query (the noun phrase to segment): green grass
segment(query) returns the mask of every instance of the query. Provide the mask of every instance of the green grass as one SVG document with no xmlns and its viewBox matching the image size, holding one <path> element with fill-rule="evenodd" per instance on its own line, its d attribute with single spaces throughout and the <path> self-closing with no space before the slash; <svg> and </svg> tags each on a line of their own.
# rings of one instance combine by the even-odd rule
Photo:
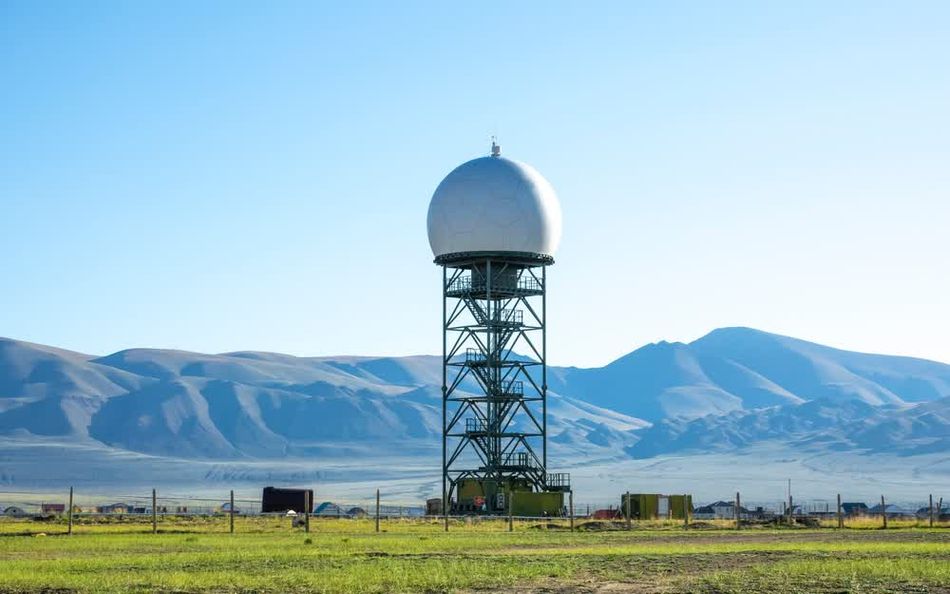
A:
<svg viewBox="0 0 950 594">
<path fill-rule="evenodd" d="M 0 522 L 0 569 L 0 592 L 57 591 L 110 592 L 395 592 L 559 588 L 568 592 L 582 585 L 616 583 L 675 592 L 828 592 L 926 591 L 950 583 L 950 531 L 918 529 L 881 531 L 789 530 L 673 530 L 660 526 L 650 530 L 573 532 L 539 529 L 540 523 L 521 523 L 512 534 L 490 523 L 456 524 L 445 534 L 439 523 L 402 521 L 384 522 L 385 533 L 375 534 L 373 521 L 314 520 L 310 534 L 290 530 L 287 522 L 239 518 L 237 535 L 227 534 L 227 518 L 166 520 L 159 525 L 164 532 L 153 536 L 147 522 L 78 524 L 72 537 L 61 534 L 65 527 L 62 523 Z M 43 529 L 49 536 L 19 535 Z"/>
<path fill-rule="evenodd" d="M 930 591 L 935 588 L 943 587 L 950 592 L 950 557 L 934 558 L 907 556 L 903 557 L 878 557 L 851 559 L 805 559 L 749 568 L 738 571 L 719 572 L 704 577 L 699 581 L 707 588 L 717 592 L 738 594 L 747 593 L 769 592 L 779 589 L 785 594 L 815 592 L 863 592 Z"/>
</svg>

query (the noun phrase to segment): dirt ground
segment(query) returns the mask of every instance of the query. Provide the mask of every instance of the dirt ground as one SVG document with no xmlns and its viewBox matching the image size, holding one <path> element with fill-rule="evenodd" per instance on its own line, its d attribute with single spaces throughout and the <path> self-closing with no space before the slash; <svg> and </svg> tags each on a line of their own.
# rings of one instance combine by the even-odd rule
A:
<svg viewBox="0 0 950 594">
<path fill-rule="evenodd" d="M 776 575 L 774 582 L 767 576 L 763 581 L 761 574 L 769 575 L 769 567 L 784 562 L 819 558 L 826 561 L 845 561 L 856 559 L 879 558 L 872 553 L 847 551 L 847 543 L 934 543 L 948 545 L 941 553 L 913 553 L 914 559 L 932 559 L 950 565 L 950 531 L 928 532 L 867 530 L 863 531 L 792 531 L 784 532 L 745 530 L 728 533 L 651 535 L 650 542 L 679 543 L 692 546 L 705 545 L 712 547 L 710 553 L 665 555 L 638 555 L 611 557 L 607 565 L 592 565 L 583 569 L 577 577 L 570 580 L 552 579 L 529 585 L 497 591 L 518 592 L 605 594 L 625 593 L 692 594 L 759 594 L 847 594 L 851 593 L 950 594 L 950 583 L 923 583 L 915 581 L 885 581 L 870 579 L 864 581 L 858 576 L 842 576 L 842 580 L 829 580 L 819 577 Z M 715 553 L 715 545 L 742 544 L 798 543 L 803 546 L 796 550 L 784 551 L 754 551 Z M 733 585 L 724 588 L 703 578 L 721 572 L 733 572 L 738 574 L 751 569 L 757 569 L 761 575 L 747 584 Z M 808 553 L 807 543 L 832 543 L 844 545 L 844 550 L 819 554 Z M 895 557 L 880 555 L 879 563 L 887 563 Z"/>
</svg>

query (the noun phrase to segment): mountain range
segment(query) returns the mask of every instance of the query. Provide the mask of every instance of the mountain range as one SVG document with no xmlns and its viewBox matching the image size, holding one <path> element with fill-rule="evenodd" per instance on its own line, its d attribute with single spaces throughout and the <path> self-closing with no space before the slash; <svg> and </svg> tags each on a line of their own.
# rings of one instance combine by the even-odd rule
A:
<svg viewBox="0 0 950 594">
<path fill-rule="evenodd" d="M 440 451 L 440 357 L 297 357 L 273 353 L 239 352 L 213 355 L 169 350 L 131 349 L 100 357 L 0 337 L 0 438 L 20 451 L 51 441 L 180 460 L 365 460 L 384 450 L 426 461 Z M 738 452 L 763 444 L 813 452 L 858 451 L 900 456 L 950 453 L 950 365 L 912 358 L 854 353 L 748 328 L 722 328 L 688 344 L 662 342 L 644 346 L 601 368 L 549 367 L 549 433 L 552 456 L 566 459 L 609 461 L 716 452 Z M 4 467 L 12 458 L 0 456 L 0 480 L 25 472 Z"/>
</svg>

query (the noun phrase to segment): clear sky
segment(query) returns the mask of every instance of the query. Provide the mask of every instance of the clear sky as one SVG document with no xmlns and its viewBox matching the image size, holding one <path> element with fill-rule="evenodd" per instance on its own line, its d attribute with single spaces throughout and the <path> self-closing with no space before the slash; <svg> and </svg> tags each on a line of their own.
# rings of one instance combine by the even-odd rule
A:
<svg viewBox="0 0 950 594">
<path fill-rule="evenodd" d="M 650 341 L 694 339 L 719 326 L 745 325 L 857 350 L 912 355 L 950 362 L 950 2 L 430 2 L 61 2 L 4 0 L 0 5 L 0 335 L 100 354 L 140 345 L 214 352 L 251 349 L 314 355 L 438 353 L 441 279 L 426 242 L 427 201 L 441 178 L 460 162 L 488 153 L 490 135 L 497 134 L 506 156 L 534 164 L 557 188 L 564 213 L 564 237 L 550 280 L 549 349 L 553 363 L 598 366 Z"/>
</svg>

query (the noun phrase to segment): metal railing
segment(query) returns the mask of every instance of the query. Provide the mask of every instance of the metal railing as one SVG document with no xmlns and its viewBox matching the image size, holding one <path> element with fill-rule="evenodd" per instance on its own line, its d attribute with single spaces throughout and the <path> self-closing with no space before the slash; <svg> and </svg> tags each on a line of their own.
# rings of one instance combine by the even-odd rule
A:
<svg viewBox="0 0 950 594">
<path fill-rule="evenodd" d="M 500 395 L 503 396 L 515 396 L 520 397 L 524 395 L 524 382 L 519 380 L 513 380 L 503 384 Z"/>
<path fill-rule="evenodd" d="M 540 282 L 532 276 L 520 277 L 514 282 L 508 282 L 498 279 L 490 286 L 493 291 L 504 292 L 523 292 L 530 293 L 539 292 L 543 289 Z M 488 290 L 488 283 L 483 279 L 477 279 L 473 281 L 472 276 L 462 276 L 449 284 L 446 290 L 450 293 L 484 292 Z"/>
<path fill-rule="evenodd" d="M 485 423 L 481 419 L 473 418 L 466 418 L 466 433 L 486 433 L 486 427 Z"/>
</svg>

